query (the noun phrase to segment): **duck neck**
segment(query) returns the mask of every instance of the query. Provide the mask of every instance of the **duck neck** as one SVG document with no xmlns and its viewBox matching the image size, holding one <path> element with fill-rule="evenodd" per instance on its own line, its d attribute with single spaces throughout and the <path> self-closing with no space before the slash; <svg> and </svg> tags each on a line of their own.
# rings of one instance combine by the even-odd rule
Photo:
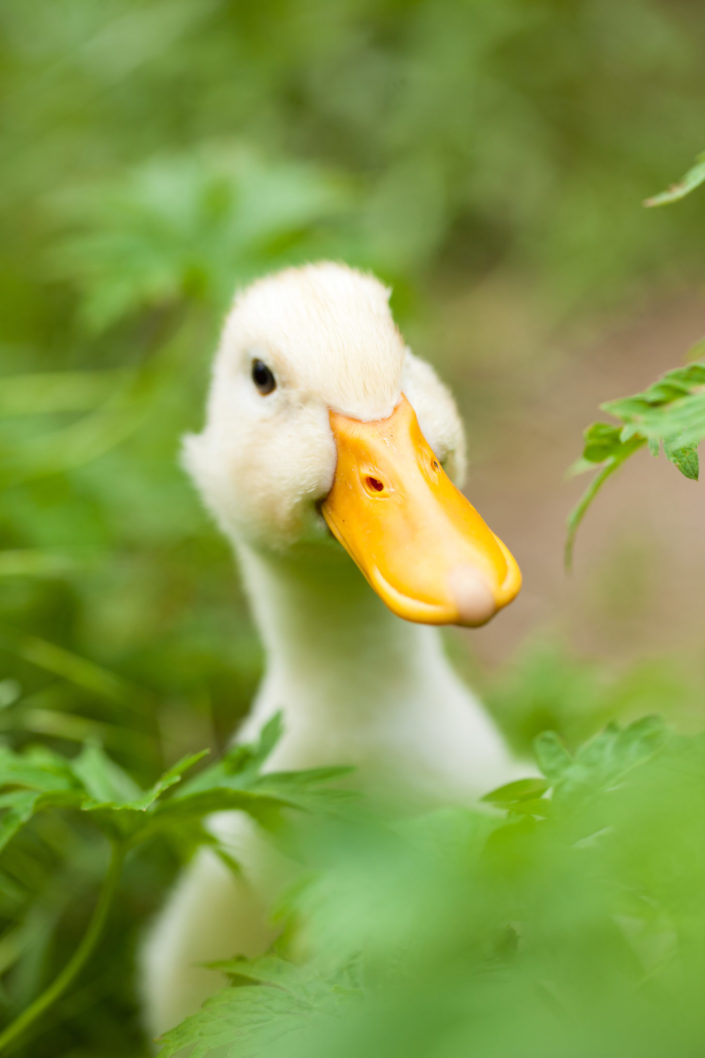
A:
<svg viewBox="0 0 705 1058">
<path fill-rule="evenodd" d="M 379 714 L 380 707 L 395 712 L 426 698 L 433 702 L 433 687 L 428 687 L 447 666 L 436 629 L 406 622 L 393 615 L 375 594 L 352 561 L 337 545 L 325 543 L 298 546 L 282 554 L 258 551 L 244 545 L 238 548 L 248 591 L 267 654 L 267 697 L 281 696 L 277 708 L 294 709 L 314 722 L 319 714 L 329 721 L 352 711 L 358 722 Z"/>
</svg>

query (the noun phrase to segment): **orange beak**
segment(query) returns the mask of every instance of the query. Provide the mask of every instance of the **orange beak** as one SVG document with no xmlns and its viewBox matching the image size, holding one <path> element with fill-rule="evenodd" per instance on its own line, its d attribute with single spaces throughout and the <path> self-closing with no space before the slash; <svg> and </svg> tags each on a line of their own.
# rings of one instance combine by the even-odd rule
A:
<svg viewBox="0 0 705 1058">
<path fill-rule="evenodd" d="M 521 585 L 521 573 L 512 555 L 446 474 L 423 436 L 413 409 L 404 396 L 390 417 L 374 422 L 363 422 L 330 411 L 330 420 L 337 447 L 337 463 L 333 485 L 321 508 L 329 528 L 360 568 L 373 588 L 393 612 L 410 621 L 432 624 L 482 625 L 516 597 Z"/>
</svg>

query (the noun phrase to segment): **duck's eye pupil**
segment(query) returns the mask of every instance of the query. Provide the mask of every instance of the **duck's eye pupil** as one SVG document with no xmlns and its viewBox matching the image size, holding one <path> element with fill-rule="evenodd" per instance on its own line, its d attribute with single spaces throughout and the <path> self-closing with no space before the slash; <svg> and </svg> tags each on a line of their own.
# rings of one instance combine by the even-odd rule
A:
<svg viewBox="0 0 705 1058">
<path fill-rule="evenodd" d="M 262 395 L 266 395 L 272 392 L 276 386 L 276 381 L 273 373 L 269 367 L 261 360 L 255 359 L 252 364 L 252 379 L 257 389 Z"/>
</svg>

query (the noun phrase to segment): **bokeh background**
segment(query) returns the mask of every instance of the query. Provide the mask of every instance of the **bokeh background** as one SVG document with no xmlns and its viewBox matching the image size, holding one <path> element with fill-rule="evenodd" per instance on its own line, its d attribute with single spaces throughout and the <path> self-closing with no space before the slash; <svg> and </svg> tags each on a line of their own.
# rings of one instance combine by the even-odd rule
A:
<svg viewBox="0 0 705 1058">
<path fill-rule="evenodd" d="M 11 0 L 0 8 L 0 96 L 3 113 L 0 281 L 0 730 L 18 744 L 41 737 L 69 752 L 93 737 L 145 782 L 183 751 L 223 745 L 248 705 L 263 661 L 227 546 L 210 524 L 178 464 L 179 436 L 200 424 L 210 359 L 232 290 L 252 277 L 297 261 L 331 256 L 375 271 L 393 287 L 393 311 L 414 350 L 436 364 L 457 395 L 470 437 L 472 500 L 512 548 L 524 569 L 525 587 L 515 606 L 481 632 L 449 634 L 449 647 L 519 747 L 548 726 L 575 743 L 612 717 L 664 711 L 685 729 L 703 726 L 705 553 L 702 489 L 644 453 L 610 482 L 579 533 L 574 571 L 566 576 L 562 554 L 565 519 L 585 483 L 564 478 L 600 402 L 643 387 L 682 359 L 705 331 L 703 294 L 705 197 L 696 194 L 671 208 L 646 211 L 641 202 L 680 175 L 703 145 L 705 13 L 686 0 L 243 0 L 68 0 L 34 5 Z M 54 971 L 78 931 L 103 863 L 91 858 L 80 824 L 53 822 L 14 849 L 3 876 L 0 971 L 9 971 L 0 1002 L 19 1008 Z M 167 849 L 132 865 L 121 914 L 113 926 L 114 963 L 82 986 L 24 1047 L 26 1056 L 106 1054 L 142 1054 L 132 968 L 135 928 L 159 902 L 177 863 Z"/>
</svg>

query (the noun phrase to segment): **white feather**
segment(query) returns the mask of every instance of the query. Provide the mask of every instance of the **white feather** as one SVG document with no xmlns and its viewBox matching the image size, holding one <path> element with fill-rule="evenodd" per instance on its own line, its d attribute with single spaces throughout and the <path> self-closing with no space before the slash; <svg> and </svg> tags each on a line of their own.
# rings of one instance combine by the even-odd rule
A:
<svg viewBox="0 0 705 1058">
<path fill-rule="evenodd" d="M 464 437 L 455 404 L 432 368 L 407 350 L 388 308 L 388 292 L 377 280 L 338 264 L 324 263 L 287 271 L 259 281 L 235 298 L 215 361 L 205 429 L 185 440 L 184 461 L 210 511 L 235 548 L 267 654 L 266 676 L 239 738 L 251 738 L 274 711 L 283 709 L 285 732 L 270 761 L 271 768 L 293 768 L 335 763 L 355 763 L 368 787 L 402 786 L 419 803 L 471 797 L 515 775 L 516 767 L 501 737 L 473 694 L 461 684 L 445 658 L 436 629 L 403 622 L 387 610 L 337 543 L 330 538 L 316 506 L 330 490 L 337 460 L 328 409 L 368 421 L 388 417 L 404 393 L 416 411 L 423 434 L 456 481 L 461 483 L 465 465 Z M 272 933 L 265 911 L 273 855 L 245 817 L 230 814 L 214 825 L 245 866 L 245 879 L 234 879 L 209 851 L 201 854 L 178 884 L 146 947 L 145 984 L 150 1027 L 160 1032 L 193 1010 L 218 983 L 217 976 L 196 964 L 241 952 L 256 953 L 271 943 Z M 252 358 L 263 359 L 277 376 L 277 390 L 263 398 L 251 381 Z"/>
</svg>

